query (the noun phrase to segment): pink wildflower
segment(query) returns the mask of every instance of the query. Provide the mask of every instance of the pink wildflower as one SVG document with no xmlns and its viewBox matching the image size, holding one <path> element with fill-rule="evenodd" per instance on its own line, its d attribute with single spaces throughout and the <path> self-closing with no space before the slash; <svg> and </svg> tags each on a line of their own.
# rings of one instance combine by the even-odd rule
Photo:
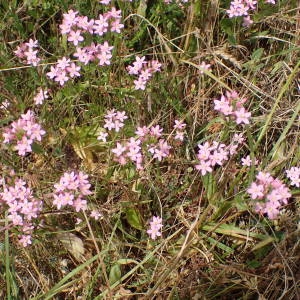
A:
<svg viewBox="0 0 300 300">
<path fill-rule="evenodd" d="M 291 185 L 293 185 L 299 188 L 300 186 L 300 167 L 293 167 L 287 170 L 286 171 L 287 176 L 291 181 Z"/>
<path fill-rule="evenodd" d="M 256 181 L 252 183 L 250 187 L 247 191 L 253 200 L 259 200 L 254 204 L 256 213 L 266 214 L 271 219 L 275 219 L 278 215 L 281 207 L 287 204 L 288 200 L 291 196 L 288 188 L 278 179 L 273 178 L 269 173 L 260 172 L 256 177 Z"/>
<path fill-rule="evenodd" d="M 148 234 L 150 235 L 151 239 L 155 240 L 155 239 L 163 234 L 161 234 L 162 224 L 162 219 L 159 217 L 153 216 L 152 219 L 152 221 L 150 221 L 150 227 L 147 231 Z"/>
<path fill-rule="evenodd" d="M 53 203 L 59 210 L 63 207 L 68 205 L 74 208 L 76 212 L 87 209 L 87 201 L 83 199 L 83 197 L 92 193 L 90 190 L 91 185 L 88 180 L 88 176 L 81 172 L 75 173 L 77 172 L 71 172 L 69 173 L 65 172 L 58 183 L 54 185 L 55 190 L 53 194 Z"/>
<path fill-rule="evenodd" d="M 38 91 L 38 93 L 33 97 L 35 98 L 33 98 L 36 105 L 40 105 L 42 104 L 44 100 L 49 98 L 48 92 L 47 90 L 43 90 L 41 87 Z"/>
<path fill-rule="evenodd" d="M 36 140 L 41 141 L 42 136 L 46 133 L 39 124 L 35 123 L 35 119 L 32 111 L 28 110 L 26 114 L 22 114 L 20 118 L 16 121 L 12 122 L 11 127 L 6 128 L 3 134 L 4 139 L 4 143 L 8 143 L 12 142 L 16 144 L 13 149 L 17 150 L 19 155 L 23 156 L 32 151 L 31 144 Z"/>
<path fill-rule="evenodd" d="M 199 72 L 201 75 L 204 74 L 204 70 L 209 71 L 210 71 L 211 67 L 211 65 L 209 64 L 204 63 L 206 62 L 201 62 L 200 66 L 199 64 L 200 69 Z"/>
</svg>

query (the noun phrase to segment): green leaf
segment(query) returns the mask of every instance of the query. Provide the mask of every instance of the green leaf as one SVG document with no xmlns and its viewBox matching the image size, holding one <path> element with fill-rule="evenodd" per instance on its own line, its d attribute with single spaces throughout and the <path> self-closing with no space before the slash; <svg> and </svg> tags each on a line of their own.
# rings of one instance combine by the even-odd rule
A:
<svg viewBox="0 0 300 300">
<path fill-rule="evenodd" d="M 38 144 L 34 142 L 33 142 L 31 146 L 33 152 L 37 154 L 43 154 L 44 152 L 43 148 Z"/>
<path fill-rule="evenodd" d="M 258 61 L 260 60 L 263 54 L 264 50 L 263 48 L 259 48 L 257 49 L 253 52 L 251 56 L 251 60 Z"/>
<path fill-rule="evenodd" d="M 224 19 L 222 19 L 220 23 L 222 31 L 229 35 L 231 35 L 233 31 L 233 29 L 232 31 L 234 25 L 232 20 L 228 18 Z"/>
<path fill-rule="evenodd" d="M 202 237 L 207 239 L 209 243 L 213 246 L 215 246 L 219 248 L 224 251 L 229 255 L 233 253 L 234 253 L 234 249 L 233 249 L 226 245 L 218 241 L 211 237 L 204 235 L 206 234 L 201 233 L 200 234 Z"/>
<path fill-rule="evenodd" d="M 113 266 L 112 267 L 109 274 L 109 281 L 111 285 L 120 280 L 122 276 L 120 266 L 121 265 L 117 264 Z"/>
<path fill-rule="evenodd" d="M 244 211 L 248 209 L 248 204 L 246 200 L 244 199 L 243 195 L 237 194 L 239 195 L 236 195 L 233 201 L 234 204 L 236 208 L 240 211 Z"/>
<path fill-rule="evenodd" d="M 139 264 L 139 262 L 135 260 L 131 259 L 127 259 L 126 258 L 122 259 L 119 259 L 116 263 L 119 265 L 124 265 L 133 263 L 135 264 Z"/>
<path fill-rule="evenodd" d="M 140 230 L 144 229 L 143 228 L 141 220 L 141 217 L 137 209 L 133 208 L 126 208 L 125 212 L 126 214 L 126 218 L 129 224 L 136 229 Z"/>
<path fill-rule="evenodd" d="M 251 232 L 248 230 L 241 229 L 232 224 L 223 224 L 219 225 L 215 223 L 211 223 L 211 224 L 204 225 L 201 230 L 218 233 L 229 236 L 236 237 L 247 240 L 253 239 L 264 240 L 270 237 L 268 235 Z"/>
<path fill-rule="evenodd" d="M 148 3 L 144 0 L 141 0 L 140 3 L 140 4 L 137 10 L 137 14 L 138 14 L 144 17 L 146 16 L 147 4 Z"/>
<path fill-rule="evenodd" d="M 246 263 L 249 268 L 253 268 L 253 269 L 257 268 L 261 266 L 261 263 L 258 261 L 254 259 L 254 260 L 247 261 Z"/>
</svg>

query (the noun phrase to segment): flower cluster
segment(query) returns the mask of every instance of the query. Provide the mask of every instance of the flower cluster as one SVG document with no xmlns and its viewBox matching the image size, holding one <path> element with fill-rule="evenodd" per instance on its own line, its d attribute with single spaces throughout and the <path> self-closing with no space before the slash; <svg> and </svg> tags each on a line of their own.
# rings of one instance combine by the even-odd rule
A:
<svg viewBox="0 0 300 300">
<path fill-rule="evenodd" d="M 10 182 L 4 185 L 3 192 L 0 193 L 0 202 L 8 206 L 8 219 L 12 222 L 13 226 L 16 226 L 20 229 L 21 233 L 19 241 L 24 247 L 32 243 L 32 235 L 34 228 L 34 220 L 37 219 L 42 207 L 41 201 L 33 197 L 31 190 L 22 179 L 14 178 L 14 180 L 9 180 Z"/>
<path fill-rule="evenodd" d="M 162 223 L 162 218 L 154 216 L 152 217 L 152 221 L 150 221 L 150 227 L 147 231 L 147 232 L 151 238 L 151 239 L 155 240 L 156 238 L 162 235 L 161 230 L 163 226 Z"/>
<path fill-rule="evenodd" d="M 279 211 L 282 206 L 287 204 L 288 200 L 291 196 L 290 192 L 287 186 L 278 179 L 272 177 L 269 173 L 259 172 L 256 177 L 256 181 L 252 183 L 250 187 L 246 190 L 252 199 L 257 201 L 255 204 L 254 208 L 256 212 L 262 214 L 266 214 L 270 219 L 274 219 L 279 215 Z"/>
<path fill-rule="evenodd" d="M 233 92 L 226 91 L 226 95 L 222 95 L 220 100 L 214 100 L 214 108 L 215 110 L 220 112 L 226 116 L 233 118 L 237 124 L 249 124 L 250 122 L 251 113 L 246 110 L 243 106 L 243 104 L 248 100 L 245 98 L 240 98 L 237 92 L 235 91 L 231 91 Z"/>
<path fill-rule="evenodd" d="M 98 61 L 98 66 L 110 65 L 112 56 L 112 52 L 113 46 L 110 46 L 106 40 L 101 44 L 95 44 L 93 41 L 90 45 L 84 46 L 79 45 L 86 40 L 86 35 L 91 35 L 102 36 L 109 31 L 119 33 L 124 26 L 121 22 L 121 10 L 117 10 L 113 6 L 110 11 L 99 15 L 98 19 L 90 19 L 86 16 L 79 15 L 78 11 L 69 10 L 68 13 L 63 14 L 63 20 L 60 26 L 61 34 L 66 35 L 67 37 L 67 41 L 73 44 L 77 48 L 73 55 L 80 62 L 86 65 L 91 62 Z M 62 86 L 69 80 L 72 78 L 79 77 L 81 68 L 75 62 L 71 62 L 69 58 L 64 57 L 58 60 L 55 66 L 51 66 L 51 70 L 47 74 L 47 76 L 57 82 Z"/>
<path fill-rule="evenodd" d="M 291 185 L 293 185 L 297 187 L 300 187 L 300 167 L 292 167 L 291 169 L 287 170 L 286 171 L 287 176 L 291 181 Z"/>
<path fill-rule="evenodd" d="M 107 111 L 107 113 L 104 118 L 105 118 L 105 122 L 104 127 L 105 128 L 110 131 L 110 130 L 114 129 L 117 132 L 121 131 L 120 130 L 124 125 L 124 121 L 128 118 L 126 115 L 125 111 L 119 112 L 121 111 L 117 111 L 114 109 L 110 110 L 112 111 Z"/>
<path fill-rule="evenodd" d="M 137 169 L 142 169 L 142 166 L 143 156 L 141 152 L 142 148 L 141 147 L 141 142 L 138 138 L 136 141 L 136 139 L 132 137 L 123 145 L 117 141 L 117 143 L 116 147 L 112 149 L 112 153 L 114 153 L 114 159 L 122 165 L 126 164 L 128 159 L 132 161 L 132 162 L 136 164 Z"/>
<path fill-rule="evenodd" d="M 39 50 L 35 50 L 38 46 L 38 42 L 39 41 L 30 39 L 29 42 L 27 42 L 20 44 L 14 52 L 16 56 L 23 60 L 24 63 L 27 64 L 35 66 L 37 66 L 40 61 L 40 58 L 37 57 L 38 51 Z"/>
<path fill-rule="evenodd" d="M 154 159 L 157 159 L 158 161 L 162 161 L 162 159 L 169 156 L 170 150 L 171 148 L 165 139 L 159 139 L 159 141 L 155 144 L 151 144 L 148 149 L 149 153 L 151 153 Z"/>
<path fill-rule="evenodd" d="M 136 91 L 137 90 L 145 90 L 147 82 L 151 78 L 153 73 L 158 72 L 160 71 L 161 65 L 157 60 L 147 61 L 146 60 L 145 56 L 141 57 L 137 56 L 135 62 L 127 67 L 127 70 L 130 75 L 138 75 L 138 79 L 134 81 Z"/>
<path fill-rule="evenodd" d="M 114 160 L 123 165 L 124 165 L 130 161 L 134 163 L 137 169 L 139 170 L 143 169 L 143 163 L 145 154 L 148 153 L 152 156 L 153 159 L 157 159 L 159 161 L 168 156 L 171 148 L 165 139 L 160 138 L 162 134 L 163 129 L 158 125 L 149 128 L 145 126 L 137 128 L 136 133 L 138 137 L 136 138 L 132 137 L 126 142 L 122 144 L 118 142 L 115 148 L 112 149 L 112 153 L 114 154 Z"/>
<path fill-rule="evenodd" d="M 221 144 L 215 141 L 211 144 L 210 142 L 205 142 L 203 145 L 199 144 L 198 146 L 198 150 L 197 157 L 199 161 L 199 164 L 195 165 L 195 168 L 200 171 L 203 176 L 207 173 L 211 173 L 213 171 L 213 167 L 217 165 L 222 166 L 224 162 L 228 160 L 229 156 L 229 153 L 225 144 Z"/>
<path fill-rule="evenodd" d="M 57 61 L 56 65 L 50 67 L 50 72 L 47 73 L 47 75 L 50 79 L 54 79 L 54 81 L 59 82 L 59 83 L 62 87 L 70 78 L 79 77 L 80 75 L 79 70 L 80 72 L 81 67 L 76 65 L 76 64 L 65 57 L 63 57 Z"/>
<path fill-rule="evenodd" d="M 225 144 L 214 141 L 211 143 L 206 141 L 203 145 L 199 144 L 198 148 L 197 158 L 199 161 L 197 165 L 195 165 L 195 169 L 199 170 L 203 176 L 207 174 L 212 172 L 215 166 L 221 166 L 228 160 L 230 156 L 236 154 L 238 146 L 243 143 L 244 139 L 241 135 L 235 134 L 233 138 L 231 143 L 227 146 Z"/>
<path fill-rule="evenodd" d="M 114 130 L 115 132 L 119 132 L 122 127 L 123 129 L 124 125 L 124 121 L 128 118 L 126 115 L 125 111 L 117 111 L 114 109 L 110 110 L 109 109 L 104 117 L 104 125 L 103 127 L 110 131 Z M 105 131 L 101 131 L 98 136 L 97 139 L 101 141 L 106 142 L 107 140 L 108 134 L 109 133 Z"/>
<path fill-rule="evenodd" d="M 76 52 L 73 54 L 78 60 L 86 65 L 90 62 L 92 62 L 96 60 L 98 60 L 98 64 L 99 66 L 110 65 L 112 56 L 112 52 L 113 46 L 109 46 L 108 42 L 106 41 L 102 44 L 97 44 L 91 43 L 91 45 L 86 47 L 82 47 L 82 48 L 78 47 L 76 48 Z"/>
<path fill-rule="evenodd" d="M 45 100 L 49 98 L 48 91 L 46 90 L 44 90 L 41 88 L 40 87 L 37 93 L 34 97 L 33 99 L 36 105 L 41 105 L 44 101 Z"/>
<path fill-rule="evenodd" d="M 4 139 L 3 143 L 8 143 L 15 142 L 14 150 L 18 151 L 19 156 L 20 155 L 25 157 L 26 153 L 32 152 L 31 144 L 35 141 L 41 141 L 42 136 L 46 133 L 41 127 L 40 125 L 35 122 L 34 113 L 29 109 L 26 114 L 22 114 L 20 118 L 12 123 L 11 126 L 5 129 L 3 135 Z"/>
<path fill-rule="evenodd" d="M 160 161 L 169 156 L 171 148 L 172 148 L 164 138 L 162 138 L 163 130 L 159 125 L 153 125 L 149 127 L 145 126 L 137 127 L 135 133 L 137 137 L 131 137 L 127 140 L 122 142 L 117 142 L 115 148 L 111 149 L 114 156 L 114 160 L 122 165 L 124 165 L 130 162 L 134 163 L 137 169 L 139 170 L 143 169 L 143 165 L 144 159 L 147 154 L 153 159 Z M 97 139 L 103 142 L 106 142 L 110 131 L 114 130 L 115 132 L 119 132 L 124 125 L 124 121 L 127 117 L 124 111 L 120 112 L 113 109 L 106 113 L 104 120 L 104 128 L 106 129 L 100 132 Z M 183 141 L 185 133 L 184 132 L 186 125 L 183 121 L 175 120 L 174 129 L 175 133 L 173 137 L 176 140 Z"/>
<path fill-rule="evenodd" d="M 243 25 L 248 27 L 249 26 L 253 23 L 249 15 L 250 10 L 251 11 L 255 11 L 257 7 L 257 0 L 233 0 L 230 5 L 230 9 L 226 11 L 228 15 L 230 18 L 242 16 L 243 18 Z M 275 4 L 275 0 L 265 0 L 265 2 L 271 4 Z"/>
<path fill-rule="evenodd" d="M 90 19 L 86 16 L 82 16 L 78 15 L 78 11 L 69 10 L 68 13 L 63 14 L 63 19 L 60 29 L 62 34 L 67 34 L 67 40 L 77 46 L 80 42 L 84 41 L 83 34 L 87 33 L 96 35 L 101 36 L 108 31 L 120 33 L 120 30 L 125 26 L 120 23 L 121 17 L 121 10 L 117 10 L 113 6 L 110 11 L 99 15 L 98 19 Z"/>
<path fill-rule="evenodd" d="M 71 173 L 65 172 L 58 183 L 54 185 L 55 190 L 53 194 L 54 199 L 53 203 L 59 210 L 64 206 L 68 205 L 74 208 L 76 212 L 87 209 L 87 201 L 83 198 L 92 193 L 90 190 L 91 185 L 88 180 L 88 176 L 82 172 L 69 172 Z"/>
<path fill-rule="evenodd" d="M 185 135 L 184 131 L 186 126 L 186 124 L 182 122 L 184 121 L 181 121 L 175 120 L 175 124 L 173 128 L 174 128 L 175 132 L 175 136 L 174 139 L 176 140 L 183 141 L 184 139 L 184 133 Z"/>
</svg>

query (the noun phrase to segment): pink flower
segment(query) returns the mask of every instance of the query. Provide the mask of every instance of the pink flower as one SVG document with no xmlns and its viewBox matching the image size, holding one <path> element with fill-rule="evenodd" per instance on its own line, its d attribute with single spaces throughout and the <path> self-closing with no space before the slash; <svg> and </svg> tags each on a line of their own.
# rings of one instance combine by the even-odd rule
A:
<svg viewBox="0 0 300 300">
<path fill-rule="evenodd" d="M 209 159 L 211 153 L 212 147 L 211 149 L 210 143 L 206 142 L 205 143 L 204 145 L 200 145 L 199 143 L 198 148 L 199 148 L 198 152 L 197 157 L 199 160 L 205 160 Z"/>
<path fill-rule="evenodd" d="M 176 135 L 175 135 L 174 139 L 177 140 L 183 141 L 184 139 L 184 134 L 185 136 L 184 132 L 176 131 Z"/>
<path fill-rule="evenodd" d="M 37 66 L 40 61 L 40 58 L 37 57 L 38 51 L 33 49 L 38 47 L 38 42 L 39 41 L 30 39 L 29 42 L 24 43 L 18 46 L 16 50 L 14 52 L 16 56 L 24 60 L 24 63 L 34 65 L 32 66 Z"/>
<path fill-rule="evenodd" d="M 222 95 L 220 100 L 214 100 L 214 105 L 215 103 L 214 109 L 221 112 L 222 113 L 227 116 L 227 115 L 231 115 L 233 111 L 233 107 L 229 104 L 229 102 L 226 97 Z"/>
<path fill-rule="evenodd" d="M 279 213 L 279 209 L 278 208 L 273 206 L 272 203 L 268 202 L 266 202 L 266 204 L 263 210 L 262 209 L 262 213 L 263 213 L 267 214 L 269 219 L 276 219 Z"/>
<path fill-rule="evenodd" d="M 162 134 L 163 129 L 159 127 L 161 126 L 157 125 L 156 126 L 152 126 L 150 129 L 150 135 L 156 137 L 160 137 Z"/>
<path fill-rule="evenodd" d="M 256 181 L 252 183 L 250 187 L 247 191 L 253 200 L 258 199 L 260 200 L 255 203 L 255 210 L 257 213 L 266 214 L 271 219 L 275 219 L 278 215 L 281 207 L 287 204 L 288 200 L 291 196 L 289 190 L 280 180 L 276 178 L 275 179 L 268 173 L 260 172 L 256 177 Z"/>
<path fill-rule="evenodd" d="M 64 71 L 62 71 L 58 73 L 54 80 L 60 83 L 60 84 L 62 87 L 65 83 L 66 82 L 69 80 L 69 77 L 68 77 L 66 72 Z"/>
<path fill-rule="evenodd" d="M 76 47 L 80 41 L 81 43 L 84 39 L 82 35 L 81 36 L 81 32 L 80 30 L 76 30 L 76 31 L 71 30 L 68 34 L 68 39 L 66 39 L 70 42 L 74 42 L 73 43 Z"/>
<path fill-rule="evenodd" d="M 243 133 L 237 134 L 235 133 L 233 137 L 232 141 L 237 143 L 238 144 L 242 144 L 244 142 L 245 138 L 243 137 Z"/>
<path fill-rule="evenodd" d="M 249 26 L 253 24 L 253 20 L 249 17 L 251 16 L 246 16 L 243 18 L 243 22 L 242 25 L 246 27 L 251 27 Z"/>
<path fill-rule="evenodd" d="M 114 109 L 111 111 L 107 111 L 107 113 L 105 116 L 105 121 L 104 128 L 106 128 L 109 130 L 115 129 L 116 132 L 120 132 L 119 131 L 124 125 L 124 120 L 126 120 L 128 118 L 125 113 L 126 112 L 115 111 Z"/>
<path fill-rule="evenodd" d="M 200 160 L 199 164 L 195 165 L 195 168 L 201 172 L 202 176 L 203 176 L 207 173 L 213 172 L 212 171 L 212 169 L 210 161 Z"/>
<path fill-rule="evenodd" d="M 100 132 L 97 138 L 97 140 L 102 140 L 100 141 L 106 142 L 107 140 L 108 133 L 106 132 Z"/>
<path fill-rule="evenodd" d="M 89 53 L 88 53 L 86 48 L 82 48 L 78 47 L 77 46 L 76 51 L 73 55 L 73 56 L 78 58 L 79 61 L 85 64 L 85 65 L 89 63 L 92 58 L 90 54 L 89 56 Z"/>
<path fill-rule="evenodd" d="M 46 75 L 51 79 L 54 79 L 58 74 L 59 70 L 58 72 L 58 68 L 51 66 L 50 69 L 50 73 L 49 71 Z"/>
<path fill-rule="evenodd" d="M 106 41 L 102 44 L 100 44 L 96 47 L 101 50 L 100 51 L 100 52 L 104 52 L 108 54 L 111 54 L 111 52 L 114 47 L 109 45 L 107 41 Z"/>
<path fill-rule="evenodd" d="M 251 117 L 251 113 L 246 111 L 246 110 L 243 106 L 247 99 L 246 98 L 242 98 L 240 99 L 236 91 L 231 92 L 227 91 L 226 96 L 222 95 L 220 99 L 221 100 L 214 100 L 214 105 L 215 103 L 214 109 L 222 113 L 226 116 L 229 116 L 233 118 L 237 124 L 249 124 L 249 118 Z"/>
<path fill-rule="evenodd" d="M 93 28 L 94 23 L 94 19 L 88 20 L 88 17 L 86 16 L 78 16 L 77 19 L 77 27 L 83 30 L 83 31 L 90 32 L 88 33 L 92 34 L 94 33 Z"/>
<path fill-rule="evenodd" d="M 9 175 L 14 176 L 9 179 L 2 193 L 0 193 L 1 204 L 8 207 L 8 219 L 13 225 L 18 227 L 18 231 L 22 233 L 19 236 L 20 240 L 19 241 L 22 246 L 25 247 L 31 244 L 31 235 L 34 229 L 34 224 L 33 226 L 34 219 L 37 219 L 40 212 L 42 208 L 41 201 L 33 197 L 32 192 L 30 188 L 26 186 L 26 182 L 19 178 L 15 178 L 13 173 Z"/>
<path fill-rule="evenodd" d="M 245 108 L 241 107 L 243 108 L 239 108 L 241 109 L 235 111 L 236 119 L 236 123 L 239 124 L 243 123 L 245 124 L 249 124 L 249 118 L 251 117 L 251 113 L 246 111 Z"/>
<path fill-rule="evenodd" d="M 148 127 L 144 126 L 142 127 L 137 127 L 137 131 L 136 129 L 135 134 L 137 134 L 140 138 L 145 137 L 148 133 L 149 135 L 149 131 Z"/>
<path fill-rule="evenodd" d="M 62 59 L 58 59 L 56 67 L 62 70 L 64 70 L 68 67 L 70 66 L 70 59 L 68 59 L 65 57 L 60 58 Z"/>
<path fill-rule="evenodd" d="M 163 234 L 161 234 L 162 224 L 162 219 L 159 217 L 153 216 L 152 221 L 150 221 L 150 227 L 147 231 L 148 234 L 150 235 L 151 239 L 155 240 L 155 239 Z"/>
<path fill-rule="evenodd" d="M 25 43 L 25 45 L 29 48 L 34 48 L 38 47 L 38 40 L 34 40 L 30 39 L 29 42 Z"/>
<path fill-rule="evenodd" d="M 113 153 L 118 157 L 122 155 L 126 150 L 126 147 L 122 146 L 118 141 L 117 146 L 117 147 L 113 149 L 112 150 Z"/>
<path fill-rule="evenodd" d="M 49 98 L 48 92 L 47 90 L 43 90 L 41 87 L 38 91 L 38 92 L 34 97 L 33 99 L 36 105 L 40 105 L 42 104 L 44 100 Z"/>
<path fill-rule="evenodd" d="M 77 212 L 81 210 L 85 210 L 87 207 L 87 201 L 83 199 L 83 197 L 92 193 L 90 190 L 91 185 L 89 183 L 87 175 L 81 172 L 75 173 L 77 172 L 73 172 L 67 173 L 66 171 L 60 179 L 59 183 L 54 185 L 55 190 L 53 194 L 53 203 L 59 210 L 63 207 L 68 205 L 73 207 Z"/>
<path fill-rule="evenodd" d="M 150 67 L 153 73 L 154 72 L 160 72 L 161 70 L 162 64 L 157 60 L 152 60 L 150 63 Z"/>
<path fill-rule="evenodd" d="M 114 8 L 113 6 L 110 11 L 109 11 L 105 14 L 106 18 L 110 19 L 111 18 L 116 19 L 120 19 L 121 17 L 121 10 L 116 10 L 115 6 Z"/>
<path fill-rule="evenodd" d="M 257 199 L 257 198 L 259 199 L 263 197 L 264 195 L 264 186 L 260 184 L 255 184 L 257 183 L 253 182 L 250 187 L 250 188 L 247 189 L 247 192 L 250 194 L 252 199 Z"/>
<path fill-rule="evenodd" d="M 101 36 L 105 33 L 107 32 L 108 28 L 108 24 L 107 20 L 104 16 L 100 14 L 98 20 L 97 18 L 94 22 L 93 30 L 94 28 L 94 34 Z"/>
<path fill-rule="evenodd" d="M 32 244 L 31 237 L 31 235 L 21 235 L 20 240 L 19 238 L 19 243 L 24 247 L 26 247 L 31 244 Z"/>
<path fill-rule="evenodd" d="M 63 23 L 59 25 L 60 30 L 61 34 L 67 34 L 71 31 L 72 25 L 65 22 L 63 22 Z"/>
<path fill-rule="evenodd" d="M 39 124 L 35 123 L 34 116 L 32 111 L 28 110 L 26 114 L 22 114 L 20 118 L 16 121 L 12 122 L 11 127 L 5 128 L 3 135 L 4 139 L 4 143 L 8 143 L 12 142 L 16 144 L 13 149 L 17 150 L 19 155 L 23 156 L 32 151 L 31 144 L 36 140 L 41 141 L 41 136 L 45 134 L 45 131 L 41 128 Z"/>
<path fill-rule="evenodd" d="M 87 201 L 83 199 L 80 197 L 79 197 L 74 201 L 73 206 L 76 212 L 79 212 L 81 209 L 81 211 L 85 211 L 87 208 Z"/>
<path fill-rule="evenodd" d="M 145 90 L 146 86 L 146 82 L 147 83 L 145 79 L 144 81 L 144 79 L 140 77 L 136 80 L 134 80 L 135 89 L 138 90 Z"/>
<path fill-rule="evenodd" d="M 66 23 L 70 25 L 76 25 L 77 19 L 76 15 L 78 14 L 78 11 L 69 10 L 68 13 L 63 14 L 64 22 L 65 23 Z"/>
<path fill-rule="evenodd" d="M 77 77 L 81 76 L 80 75 L 79 70 L 80 72 L 81 67 L 76 65 L 76 64 L 72 62 L 68 68 L 67 66 L 67 72 L 68 72 L 70 77 L 72 78 Z"/>
<path fill-rule="evenodd" d="M 137 67 L 138 70 L 140 70 L 144 67 L 142 66 L 147 63 L 145 60 L 145 56 L 141 57 L 141 58 L 138 56 L 136 56 L 136 60 L 133 64 L 134 67 Z"/>
<path fill-rule="evenodd" d="M 180 130 L 184 130 L 186 126 L 186 124 L 181 121 L 175 120 L 174 123 L 175 121 L 174 129 Z"/>
<path fill-rule="evenodd" d="M 90 217 L 95 218 L 93 219 L 97 220 L 101 217 L 104 216 L 97 210 L 92 210 L 90 214 Z"/>
<path fill-rule="evenodd" d="M 145 56 L 142 57 L 136 56 L 136 61 L 131 65 L 127 67 L 127 70 L 130 75 L 139 75 L 138 79 L 134 81 L 136 91 L 137 90 L 145 90 L 146 88 L 147 81 L 152 77 L 152 73 L 154 73 L 160 71 L 161 64 L 157 61 L 155 60 L 148 62 L 146 61 Z"/>
<path fill-rule="evenodd" d="M 200 69 L 199 72 L 201 75 L 204 74 L 204 70 L 209 71 L 210 71 L 211 65 L 209 64 L 204 63 L 206 62 L 201 62 L 200 66 L 199 64 Z"/>
<path fill-rule="evenodd" d="M 300 167 L 293 167 L 287 170 L 286 171 L 287 176 L 291 181 L 291 185 L 293 185 L 297 187 L 300 187 Z"/>
<path fill-rule="evenodd" d="M 111 25 L 111 30 L 112 32 L 121 33 L 121 29 L 124 28 L 124 25 L 120 23 L 120 21 L 118 20 L 116 20 L 112 22 Z"/>
<path fill-rule="evenodd" d="M 268 185 L 272 183 L 274 179 L 269 173 L 261 172 L 259 172 L 256 177 L 256 178 L 261 184 Z"/>
<path fill-rule="evenodd" d="M 252 160 L 248 154 L 246 157 L 241 159 L 242 165 L 244 166 L 248 166 L 249 168 L 252 164 Z M 258 164 L 258 162 L 255 158 L 254 161 L 254 165 Z"/>
<path fill-rule="evenodd" d="M 99 53 L 95 56 L 98 58 L 99 62 L 98 64 L 101 66 L 104 65 L 110 65 L 110 60 L 112 57 L 112 55 L 106 52 L 102 52 L 100 53 Z"/>
</svg>

